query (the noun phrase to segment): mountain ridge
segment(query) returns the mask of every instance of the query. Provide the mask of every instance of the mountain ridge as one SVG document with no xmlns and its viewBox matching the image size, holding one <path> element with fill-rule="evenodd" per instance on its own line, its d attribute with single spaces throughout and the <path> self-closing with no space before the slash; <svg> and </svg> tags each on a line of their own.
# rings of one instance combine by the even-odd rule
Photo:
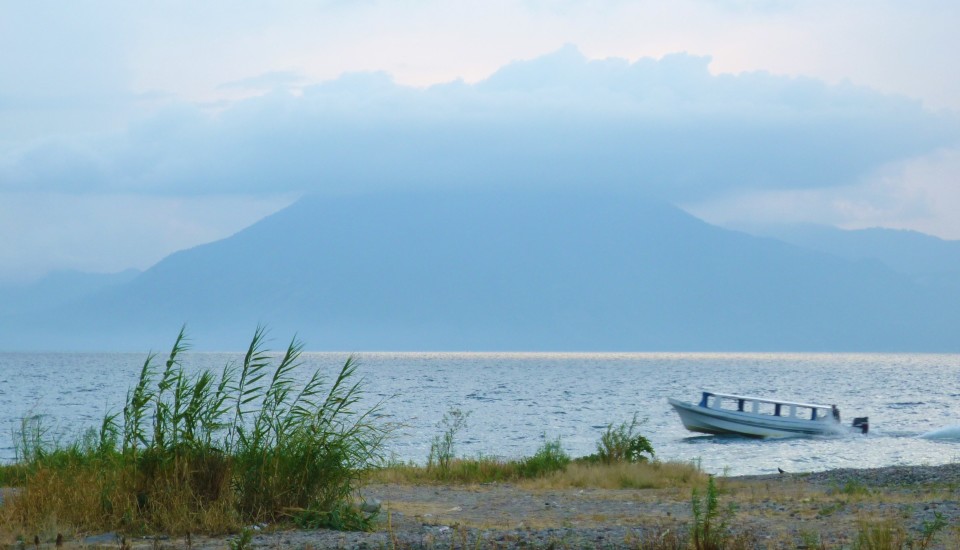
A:
<svg viewBox="0 0 960 550">
<path fill-rule="evenodd" d="M 197 345 L 210 349 L 242 349 L 257 324 L 268 325 L 277 336 L 298 333 L 310 349 L 499 351 L 952 351 L 959 349 L 948 331 L 960 319 L 959 294 L 916 283 L 910 276 L 876 263 L 850 260 L 775 240 L 713 226 L 665 203 L 624 193 L 461 191 L 307 197 L 226 239 L 172 254 L 128 283 L 107 288 L 57 312 L 55 318 L 40 315 L 24 321 L 23 343 L 73 339 L 66 347 L 158 345 L 185 322 Z M 17 340 L 7 335 L 0 342 L 8 348 Z"/>
<path fill-rule="evenodd" d="M 873 260 L 878 261 L 899 272 L 909 275 L 919 282 L 930 284 L 960 285 L 960 241 L 952 241 L 910 230 L 882 228 L 872 228 L 845 230 L 819 224 L 768 224 L 760 226 L 734 226 L 734 228 L 754 235 L 774 238 L 802 247 L 827 253 L 851 260 Z"/>
</svg>

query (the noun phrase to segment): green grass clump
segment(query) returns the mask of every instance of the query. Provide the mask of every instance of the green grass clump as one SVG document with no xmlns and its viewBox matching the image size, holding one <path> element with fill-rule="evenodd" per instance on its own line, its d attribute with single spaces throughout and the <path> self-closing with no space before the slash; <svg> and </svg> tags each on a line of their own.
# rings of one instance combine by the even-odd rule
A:
<svg viewBox="0 0 960 550">
<path fill-rule="evenodd" d="M 907 535 L 903 527 L 889 520 L 871 522 L 861 519 L 856 537 L 853 541 L 852 548 L 856 550 L 899 550 L 906 547 L 907 541 Z"/>
<path fill-rule="evenodd" d="M 301 386 L 293 376 L 299 365 L 302 345 L 294 338 L 279 359 L 264 348 L 265 330 L 258 327 L 241 364 L 227 364 L 220 373 L 188 374 L 180 360 L 188 345 L 182 329 L 165 361 L 158 367 L 153 353 L 144 361 L 137 383 L 129 390 L 122 412 L 106 415 L 101 424 L 67 447 L 47 443 L 39 426 L 26 422 L 20 433 L 17 465 L 3 468 L 3 476 L 14 478 L 22 492 L 3 510 L 15 526 L 25 532 L 36 532 L 52 524 L 83 531 L 159 532 L 170 533 L 235 531 L 239 525 L 287 519 L 288 510 L 341 511 L 363 474 L 381 459 L 381 445 L 388 429 L 373 422 L 372 415 L 378 409 L 356 410 L 362 393 L 354 358 L 348 359 L 329 383 L 318 370 Z"/>
<path fill-rule="evenodd" d="M 518 466 L 520 477 L 529 479 L 547 476 L 556 472 L 560 472 L 565 471 L 571 460 L 570 456 L 564 451 L 559 439 L 551 441 L 545 439 L 544 443 L 533 456 L 521 460 Z"/>
<path fill-rule="evenodd" d="M 839 492 L 845 495 L 854 496 L 866 496 L 870 494 L 870 489 L 860 481 L 852 480 L 848 480 L 843 486 L 839 488 Z"/>
</svg>

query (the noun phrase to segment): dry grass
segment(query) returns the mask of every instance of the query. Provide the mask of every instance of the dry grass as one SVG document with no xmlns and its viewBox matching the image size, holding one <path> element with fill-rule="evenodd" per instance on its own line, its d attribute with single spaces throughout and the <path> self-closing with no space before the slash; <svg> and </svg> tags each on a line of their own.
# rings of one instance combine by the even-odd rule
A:
<svg viewBox="0 0 960 550">
<path fill-rule="evenodd" d="M 564 471 L 554 473 L 545 477 L 519 481 L 520 485 L 527 488 L 538 489 L 596 488 L 605 489 L 650 489 L 673 488 L 691 488 L 706 482 L 707 476 L 690 463 L 652 461 L 648 462 L 603 464 L 572 464 Z"/>
<path fill-rule="evenodd" d="M 192 492 L 189 487 L 166 478 L 153 480 L 153 486 L 144 492 L 138 492 L 134 481 L 127 470 L 84 467 L 62 468 L 38 468 L 16 494 L 8 495 L 2 508 L 4 529 L 2 534 L 8 537 L 25 536 L 29 533 L 51 533 L 94 532 L 108 530 L 110 526 L 124 525 L 127 530 L 135 532 L 147 527 L 130 521 L 141 516 L 145 507 L 150 506 L 152 523 L 164 526 L 164 532 L 171 535 L 199 532 L 220 533 L 234 531 L 240 526 L 240 518 L 236 512 L 234 502 L 228 490 L 218 500 L 205 502 Z M 143 500 L 143 494 L 151 495 L 149 504 Z"/>
<path fill-rule="evenodd" d="M 571 463 L 563 470 L 532 478 L 522 478 L 516 462 L 481 458 L 477 459 L 456 459 L 451 462 L 446 479 L 439 479 L 434 471 L 428 468 L 411 464 L 395 465 L 380 469 L 371 474 L 371 481 L 388 484 L 451 484 L 466 485 L 496 482 L 511 482 L 530 490 L 543 489 L 596 488 L 603 489 L 634 489 L 689 488 L 706 483 L 707 476 L 690 463 L 656 461 L 629 463 Z"/>
<path fill-rule="evenodd" d="M 382 483 L 407 484 L 455 484 L 464 485 L 497 482 L 516 481 L 520 476 L 520 470 L 518 461 L 505 461 L 497 459 L 481 457 L 474 459 L 451 459 L 445 471 L 413 464 L 394 464 L 371 472 L 370 477 L 371 481 Z"/>
</svg>

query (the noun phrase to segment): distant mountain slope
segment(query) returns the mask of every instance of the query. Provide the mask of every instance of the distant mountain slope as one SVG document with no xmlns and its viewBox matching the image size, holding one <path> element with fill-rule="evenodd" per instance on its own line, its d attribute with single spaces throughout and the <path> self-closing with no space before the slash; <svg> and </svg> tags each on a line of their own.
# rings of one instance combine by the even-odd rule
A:
<svg viewBox="0 0 960 550">
<path fill-rule="evenodd" d="M 813 250 L 821 251 L 851 260 L 876 260 L 897 271 L 909 275 L 919 282 L 926 284 L 945 285 L 960 291 L 960 241 L 950 241 L 913 231 L 876 228 L 857 230 L 843 230 L 827 226 L 807 224 L 783 224 L 743 229 L 752 234 L 771 237 Z"/>
<path fill-rule="evenodd" d="M 126 283 L 137 277 L 141 272 L 134 268 L 116 273 L 102 274 L 68 270 L 52 272 L 38 280 L 25 283 L 15 283 L 0 285 L 0 313 L 10 315 L 56 308 L 78 300 L 109 287 Z"/>
<path fill-rule="evenodd" d="M 24 321 L 19 343 L 57 342 L 66 347 L 128 348 L 163 347 L 185 321 L 198 344 L 206 348 L 241 349 L 258 323 L 267 323 L 284 340 L 297 331 L 311 349 L 377 350 L 958 350 L 960 343 L 953 333 L 960 315 L 956 293 L 939 293 L 877 263 L 852 261 L 709 225 L 671 206 L 630 196 L 578 193 L 462 192 L 306 198 L 229 238 L 173 254 L 131 282 L 93 296 L 80 306 Z"/>
</svg>

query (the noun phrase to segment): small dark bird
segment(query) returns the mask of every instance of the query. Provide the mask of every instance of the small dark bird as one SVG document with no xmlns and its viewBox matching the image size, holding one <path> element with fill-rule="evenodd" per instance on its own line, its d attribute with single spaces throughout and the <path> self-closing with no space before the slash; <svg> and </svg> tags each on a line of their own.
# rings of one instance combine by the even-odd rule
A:
<svg viewBox="0 0 960 550">
<path fill-rule="evenodd" d="M 56 538 L 55 545 L 58 548 L 62 548 L 64 540 L 63 535 L 59 533 L 58 533 Z"/>
<path fill-rule="evenodd" d="M 781 474 L 783 474 L 788 473 L 782 469 L 779 467 L 778 466 L 778 472 Z"/>
<path fill-rule="evenodd" d="M 34 542 L 35 548 L 39 548 L 40 544 L 40 540 L 38 535 L 35 535 L 34 540 Z"/>
</svg>

